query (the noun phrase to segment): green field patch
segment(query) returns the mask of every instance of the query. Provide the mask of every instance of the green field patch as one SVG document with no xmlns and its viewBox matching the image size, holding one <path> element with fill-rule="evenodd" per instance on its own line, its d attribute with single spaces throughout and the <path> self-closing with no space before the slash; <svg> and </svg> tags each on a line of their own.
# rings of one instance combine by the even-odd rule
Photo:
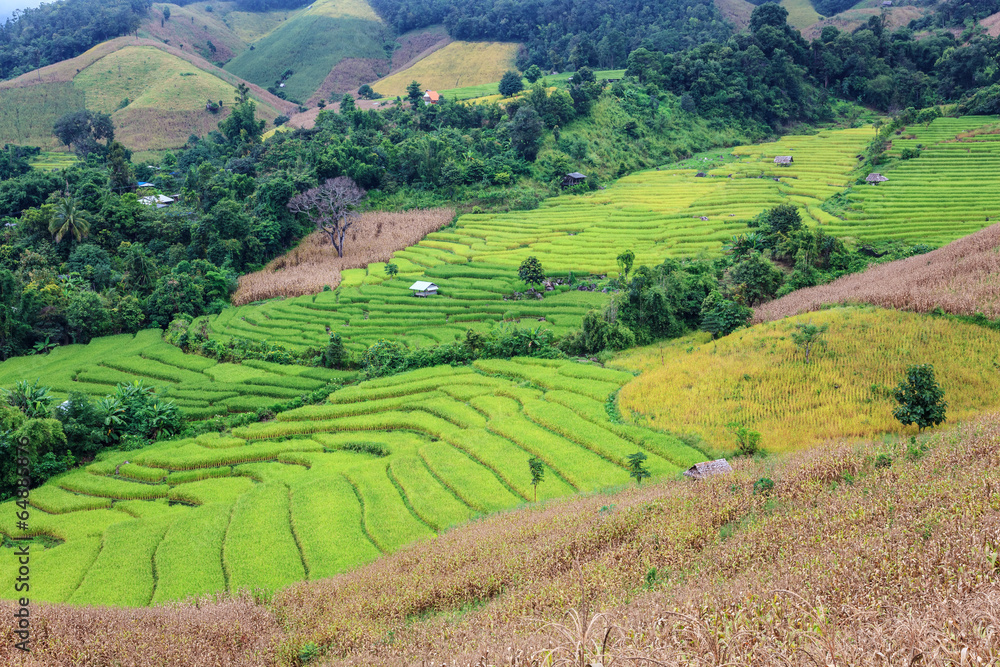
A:
<svg viewBox="0 0 1000 667">
<path fill-rule="evenodd" d="M 108 498 L 102 498 L 72 493 L 54 485 L 45 485 L 31 491 L 29 501 L 31 505 L 51 514 L 58 514 L 111 507 L 112 501 Z"/>
<path fill-rule="evenodd" d="M 227 586 L 221 558 L 223 543 L 228 528 L 233 502 L 205 505 L 184 513 L 169 527 L 155 553 L 157 584 L 152 599 L 153 604 L 185 599 L 191 597 L 226 592 Z"/>
<path fill-rule="evenodd" d="M 259 486 L 245 494 L 236 502 L 225 538 L 222 555 L 230 591 L 262 589 L 273 591 L 305 578 L 306 574 L 299 549 L 291 530 L 288 488 L 281 484 Z"/>
</svg>

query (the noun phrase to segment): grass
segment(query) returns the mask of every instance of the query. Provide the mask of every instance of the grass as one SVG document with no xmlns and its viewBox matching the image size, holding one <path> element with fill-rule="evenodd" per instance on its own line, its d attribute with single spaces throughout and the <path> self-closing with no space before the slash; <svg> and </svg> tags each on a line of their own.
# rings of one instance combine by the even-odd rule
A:
<svg viewBox="0 0 1000 667">
<path fill-rule="evenodd" d="M 321 85 L 334 67 L 345 58 L 367 58 L 386 59 L 386 53 L 382 46 L 387 38 L 386 28 L 366 3 L 359 0 L 319 0 L 309 9 L 296 13 L 276 27 L 254 44 L 254 49 L 242 53 L 226 64 L 226 70 L 264 87 L 275 86 L 286 70 L 291 69 L 295 71 L 285 82 L 284 91 L 289 98 L 305 102 Z"/>
<path fill-rule="evenodd" d="M 406 87 L 414 80 L 418 81 L 422 88 L 439 91 L 487 85 L 498 82 L 506 71 L 514 69 L 514 61 L 519 45 L 515 43 L 493 42 L 474 42 L 454 41 L 423 58 L 408 68 L 380 80 L 372 85 L 375 91 L 390 98 L 406 96 Z"/>
<path fill-rule="evenodd" d="M 295 581 L 333 576 L 488 513 L 515 508 L 534 496 L 526 459 L 539 454 L 549 467 L 537 497 L 546 501 L 581 490 L 594 491 L 629 483 L 624 457 L 639 450 L 647 454 L 649 470 L 658 478 L 669 478 L 705 455 L 670 436 L 635 427 L 638 437 L 609 422 L 606 412 L 593 409 L 632 378 L 631 374 L 574 362 L 527 359 L 459 367 L 436 367 L 366 382 L 333 393 L 328 404 L 283 412 L 273 421 L 236 429 L 232 435 L 211 434 L 159 443 L 131 452 L 118 452 L 58 477 L 31 493 L 33 504 L 46 511 L 33 514 L 31 535 L 49 535 L 77 545 L 99 537 L 105 545 L 96 561 L 82 548 L 79 558 L 90 557 L 94 564 L 66 564 L 85 583 L 52 600 L 99 604 L 100 591 L 123 560 L 130 557 L 128 593 L 109 593 L 109 603 L 143 605 L 244 588 L 274 591 Z M 15 527 L 9 503 L 0 506 L 0 532 L 14 539 L 27 536 Z"/>
<path fill-rule="evenodd" d="M 787 23 L 796 29 L 803 30 L 814 24 L 821 18 L 819 13 L 815 9 L 809 0 L 782 0 L 780 5 L 788 11 Z"/>
<path fill-rule="evenodd" d="M 474 100 L 478 102 L 490 97 L 492 101 L 499 101 L 499 97 L 493 100 L 494 96 L 499 96 L 499 80 L 502 76 L 504 69 L 498 77 L 490 82 L 476 85 L 464 85 L 460 87 L 447 88 L 437 91 L 444 96 L 458 100 Z M 555 87 L 564 89 L 569 87 L 569 81 L 575 73 L 560 73 L 553 75 L 548 75 L 543 79 L 549 88 Z M 595 77 L 599 80 L 606 79 L 619 79 L 624 77 L 625 70 L 594 70 Z M 526 79 L 522 79 L 522 83 L 527 90 L 532 85 Z"/>
<path fill-rule="evenodd" d="M 44 171 L 58 171 L 69 168 L 80 161 L 75 154 L 67 152 L 44 151 L 28 160 L 33 169 Z"/>
<path fill-rule="evenodd" d="M 907 364 L 933 363 L 938 381 L 947 393 L 949 423 L 969 418 L 1000 405 L 1000 380 L 995 369 L 1000 362 L 1000 332 L 973 325 L 889 310 L 837 308 L 760 325 L 712 342 L 701 334 L 662 345 L 626 352 L 616 365 L 646 372 L 624 387 L 618 397 L 622 411 L 642 424 L 696 433 L 720 451 L 731 451 L 735 445 L 725 426 L 733 420 L 763 434 L 762 445 L 769 451 L 787 451 L 827 441 L 875 437 L 884 433 L 917 434 L 916 426 L 904 427 L 891 415 L 895 405 L 890 392 L 902 380 Z M 828 325 L 825 349 L 815 351 L 807 366 L 790 337 L 797 323 Z"/>
<path fill-rule="evenodd" d="M 45 149 L 56 149 L 60 144 L 51 131 L 55 123 L 63 115 L 82 109 L 85 104 L 85 94 L 68 82 L 53 82 L 15 88 L 0 87 L 0 143 L 39 146 Z"/>
</svg>

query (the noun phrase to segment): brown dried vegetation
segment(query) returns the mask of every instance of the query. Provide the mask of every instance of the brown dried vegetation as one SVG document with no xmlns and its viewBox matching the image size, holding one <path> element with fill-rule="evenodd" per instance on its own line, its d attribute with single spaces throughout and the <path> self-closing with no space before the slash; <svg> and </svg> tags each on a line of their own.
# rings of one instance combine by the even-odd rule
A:
<svg viewBox="0 0 1000 667">
<path fill-rule="evenodd" d="M 1000 590 L 997 585 L 1000 533 L 1000 415 L 991 415 L 956 429 L 935 434 L 913 447 L 899 442 L 809 450 L 785 460 L 735 461 L 735 474 L 702 482 L 669 482 L 607 495 L 593 495 L 494 517 L 413 546 L 359 570 L 329 580 L 298 584 L 276 595 L 269 607 L 281 630 L 244 598 L 231 604 L 205 604 L 185 617 L 182 607 L 122 610 L 44 606 L 33 610 L 35 627 L 42 628 L 32 661 L 18 662 L 9 631 L 0 631 L 0 663 L 34 665 L 294 664 L 300 648 L 310 641 L 327 648 L 324 664 L 379 665 L 772 665 L 985 665 L 1000 660 Z M 777 482 L 769 494 L 755 494 L 754 481 L 767 475 Z M 134 618 L 127 640 L 122 619 Z M 167 621 L 166 633 L 151 628 Z"/>
<path fill-rule="evenodd" d="M 756 308 L 753 323 L 777 320 L 818 309 L 829 304 L 869 304 L 882 307 L 926 313 L 938 307 L 950 314 L 972 315 L 980 312 L 991 318 L 1000 317 L 1000 225 L 993 225 L 974 234 L 955 241 L 944 247 L 926 254 L 871 267 L 863 272 L 846 276 L 828 284 L 799 290 Z"/>
<path fill-rule="evenodd" d="M 398 212 L 367 212 L 348 230 L 343 259 L 339 258 L 327 235 L 319 231 L 311 233 L 295 248 L 273 260 L 260 271 L 242 276 L 232 301 L 237 306 L 261 300 L 279 297 L 291 297 L 320 292 L 326 284 L 335 289 L 340 283 L 342 269 L 365 268 L 368 264 L 388 261 L 394 252 L 414 244 L 428 234 L 448 224 L 454 218 L 454 210 L 446 208 Z"/>
</svg>

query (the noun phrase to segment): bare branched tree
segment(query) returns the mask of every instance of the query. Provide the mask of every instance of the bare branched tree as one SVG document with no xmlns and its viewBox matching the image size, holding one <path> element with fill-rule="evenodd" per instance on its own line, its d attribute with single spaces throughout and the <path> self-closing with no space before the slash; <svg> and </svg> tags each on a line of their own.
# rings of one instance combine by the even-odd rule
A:
<svg viewBox="0 0 1000 667">
<path fill-rule="evenodd" d="M 347 230 L 355 223 L 360 216 L 357 206 L 367 193 L 346 175 L 331 179 L 327 179 L 323 184 L 296 195 L 288 203 L 289 211 L 306 214 L 319 230 L 327 234 L 339 257 L 344 257 L 344 241 Z"/>
</svg>

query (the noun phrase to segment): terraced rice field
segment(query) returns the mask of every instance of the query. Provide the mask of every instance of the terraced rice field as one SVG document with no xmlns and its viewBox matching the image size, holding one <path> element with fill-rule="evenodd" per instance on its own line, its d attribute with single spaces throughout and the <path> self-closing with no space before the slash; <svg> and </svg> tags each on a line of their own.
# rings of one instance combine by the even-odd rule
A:
<svg viewBox="0 0 1000 667">
<path fill-rule="evenodd" d="M 538 455 L 547 465 L 546 479 L 537 487 L 539 500 L 630 483 L 624 458 L 637 451 L 648 454 L 647 467 L 656 476 L 670 476 L 706 457 L 673 437 L 639 427 L 609 422 L 604 400 L 634 376 L 628 373 L 572 362 L 525 359 L 477 362 L 474 367 L 436 367 L 367 382 L 334 392 L 327 403 L 284 412 L 274 421 L 237 429 L 232 438 L 213 434 L 161 443 L 133 452 L 108 452 L 99 461 L 56 478 L 32 493 L 32 535 L 47 535 L 63 541 L 50 549 L 32 549 L 33 599 L 95 604 L 145 605 L 219 591 L 255 588 L 274 590 L 298 580 L 328 577 L 485 513 L 514 507 L 534 497 L 527 460 Z M 0 506 L 0 532 L 10 537 L 29 537 L 14 528 L 15 512 L 10 503 Z M 14 572 L 0 573 L 0 596 L 11 597 Z"/>
<path fill-rule="evenodd" d="M 417 244 L 392 255 L 400 276 L 389 281 L 381 263 L 342 272 L 343 281 L 339 290 L 225 311 L 207 320 L 212 335 L 222 341 L 234 336 L 273 341 L 294 350 L 326 343 L 325 325 L 341 334 L 350 349 L 360 350 L 384 336 L 418 346 L 454 341 L 470 329 L 484 329 L 505 318 L 552 329 L 558 336 L 578 326 L 584 313 L 604 303 L 604 294 L 569 291 L 549 294 L 541 301 L 503 301 L 501 296 L 526 287 L 516 277 L 516 269 L 527 256 L 537 256 L 549 276 L 617 274 L 617 255 L 628 247 L 636 253 L 636 264 L 657 265 L 666 258 L 718 254 L 733 235 L 747 231 L 745 221 L 769 207 L 788 202 L 798 205 L 809 224 L 824 224 L 837 219 L 819 208 L 824 200 L 848 186 L 858 153 L 871 136 L 871 129 L 827 130 L 811 136 L 788 136 L 775 143 L 733 148 L 737 160 L 721 164 L 705 162 L 704 171 L 691 167 L 645 171 L 621 179 L 605 190 L 589 194 L 555 197 L 534 211 L 461 216 L 454 228 L 430 234 Z M 441 287 L 439 296 L 415 300 L 407 288 L 415 279 L 431 280 Z M 791 167 L 774 166 L 774 155 L 798 155 Z"/>
<path fill-rule="evenodd" d="M 763 446 L 770 451 L 787 451 L 830 440 L 877 437 L 885 433 L 916 434 L 916 426 L 902 427 L 891 414 L 896 405 L 890 392 L 902 379 L 908 364 L 933 363 L 937 379 L 946 392 L 948 423 L 969 418 L 1000 406 L 1000 333 L 979 326 L 911 313 L 871 308 L 835 308 L 758 325 L 713 342 L 706 333 L 626 352 L 615 365 L 633 371 L 646 371 L 620 391 L 621 412 L 634 414 L 637 423 L 696 433 L 719 449 L 731 449 L 736 444 L 725 428 L 733 420 L 761 433 Z M 825 349 L 815 349 L 809 364 L 790 338 L 797 323 L 828 325 Z"/>
<path fill-rule="evenodd" d="M 302 366 L 287 366 L 256 361 L 237 364 L 218 363 L 208 358 L 185 354 L 179 349 L 163 341 L 160 329 L 149 329 L 136 334 L 97 338 L 87 345 L 60 346 L 47 355 L 18 357 L 0 363 L 0 387 L 8 387 L 23 379 L 51 387 L 55 396 L 64 397 L 75 390 L 98 398 L 113 393 L 117 384 L 141 381 L 178 405 L 189 419 L 205 418 L 219 414 L 249 412 L 282 403 L 321 388 L 332 381 L 354 375 L 349 373 Z"/>
<path fill-rule="evenodd" d="M 405 96 L 407 87 L 411 81 L 418 81 L 424 89 L 439 90 L 488 85 L 501 79 L 505 71 L 514 69 L 514 60 L 520 44 L 499 42 L 475 42 L 455 41 L 430 54 L 410 67 L 371 84 L 375 91 L 387 97 Z"/>
<path fill-rule="evenodd" d="M 915 125 L 905 128 L 900 136 L 893 140 L 890 155 L 898 155 L 905 148 L 923 147 L 919 158 L 899 162 L 884 173 L 890 180 L 876 186 L 862 185 L 853 187 L 848 194 L 850 205 L 843 219 L 830 222 L 829 231 L 840 236 L 851 236 L 864 240 L 896 239 L 907 242 L 942 245 L 977 231 L 1000 220 L 1000 190 L 995 185 L 995 175 L 1000 173 L 1000 117 L 939 118 L 929 125 Z"/>
<path fill-rule="evenodd" d="M 605 303 L 606 294 L 580 291 L 549 292 L 544 300 L 503 301 L 503 295 L 526 288 L 513 270 L 477 265 L 454 266 L 449 264 L 425 269 L 398 260 L 403 277 L 386 281 L 382 264 L 370 265 L 367 276 L 364 269 L 343 271 L 344 279 L 339 290 L 226 310 L 208 319 L 211 337 L 225 341 L 235 336 L 276 343 L 293 350 L 324 346 L 328 340 L 325 326 L 341 334 L 349 350 L 360 351 L 381 338 L 399 340 L 410 346 L 427 346 L 462 339 L 469 329 L 482 331 L 505 319 L 525 326 L 549 328 L 559 335 L 579 326 L 584 313 Z M 421 275 L 444 286 L 437 296 L 416 299 L 408 288 Z M 200 319 L 192 326 L 200 326 Z"/>
</svg>

